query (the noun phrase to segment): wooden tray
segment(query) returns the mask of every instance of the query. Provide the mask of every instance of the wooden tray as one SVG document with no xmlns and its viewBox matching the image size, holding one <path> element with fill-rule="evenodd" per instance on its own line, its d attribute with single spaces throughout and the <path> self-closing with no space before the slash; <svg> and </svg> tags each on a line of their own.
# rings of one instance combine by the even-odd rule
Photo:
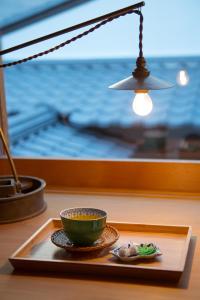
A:
<svg viewBox="0 0 200 300">
<path fill-rule="evenodd" d="M 62 227 L 60 219 L 50 219 L 17 250 L 9 259 L 14 268 L 18 269 L 22 269 L 30 271 L 35 270 L 56 272 L 58 273 L 63 272 L 77 274 L 90 274 L 112 276 L 125 276 L 151 279 L 178 280 L 184 269 L 192 230 L 190 226 L 173 226 L 159 225 L 135 224 L 108 222 L 108 224 L 115 227 L 120 232 L 120 237 L 118 241 L 114 246 L 131 240 L 137 243 L 148 242 L 153 242 L 159 247 L 163 255 L 153 260 L 146 260 L 128 264 L 120 262 L 109 253 L 110 248 L 97 253 L 83 254 L 85 255 L 68 253 L 63 249 L 56 247 L 51 241 L 51 234 Z"/>
</svg>

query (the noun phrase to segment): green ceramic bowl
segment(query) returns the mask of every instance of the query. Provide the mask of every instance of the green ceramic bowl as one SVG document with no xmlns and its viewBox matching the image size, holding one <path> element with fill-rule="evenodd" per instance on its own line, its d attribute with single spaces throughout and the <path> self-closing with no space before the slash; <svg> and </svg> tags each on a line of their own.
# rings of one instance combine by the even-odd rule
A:
<svg viewBox="0 0 200 300">
<path fill-rule="evenodd" d="M 91 208 L 69 208 L 71 209 L 66 209 L 60 212 L 60 215 L 65 233 L 70 241 L 75 245 L 84 246 L 88 246 L 93 244 L 101 235 L 106 225 L 106 221 L 107 215 L 105 211 L 99 209 Z"/>
</svg>

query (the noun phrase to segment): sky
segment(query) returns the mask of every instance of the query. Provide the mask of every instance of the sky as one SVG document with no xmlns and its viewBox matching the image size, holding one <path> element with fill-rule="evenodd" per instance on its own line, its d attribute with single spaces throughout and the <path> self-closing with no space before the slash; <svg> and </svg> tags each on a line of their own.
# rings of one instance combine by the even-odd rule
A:
<svg viewBox="0 0 200 300">
<path fill-rule="evenodd" d="M 142 10 L 144 17 L 144 53 L 146 57 L 179 56 L 195 56 L 200 55 L 200 0 L 145 0 L 146 5 Z M 133 14 L 121 18 L 110 23 L 86 37 L 64 48 L 42 58 L 43 59 L 73 59 L 106 58 L 124 58 L 137 57 L 138 51 L 139 17 Z M 64 13 L 59 14 L 17 31 L 11 34 L 7 34 L 3 39 L 2 48 L 7 48 L 23 42 L 64 28 L 86 20 L 136 3 L 136 1 L 130 0 L 95 0 Z M 4 58 L 11 60 L 28 56 L 47 49 L 79 33 L 85 29 L 80 30 L 28 48 L 4 56 Z"/>
</svg>

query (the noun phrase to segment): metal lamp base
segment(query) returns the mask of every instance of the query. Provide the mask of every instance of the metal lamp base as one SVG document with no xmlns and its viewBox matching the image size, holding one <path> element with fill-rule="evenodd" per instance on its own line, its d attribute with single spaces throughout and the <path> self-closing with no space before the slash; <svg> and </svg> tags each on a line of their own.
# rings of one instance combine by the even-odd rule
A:
<svg viewBox="0 0 200 300">
<path fill-rule="evenodd" d="M 46 184 L 44 180 L 35 177 L 27 176 L 20 176 L 19 179 L 21 183 L 23 188 L 21 193 L 15 194 L 11 196 L 0 198 L 0 223 L 9 223 L 24 220 L 38 215 L 43 212 L 46 208 L 46 204 L 44 200 L 43 195 L 44 189 Z M 14 177 L 10 176 L 0 176 L 0 179 L 6 180 L 10 180 Z"/>
</svg>

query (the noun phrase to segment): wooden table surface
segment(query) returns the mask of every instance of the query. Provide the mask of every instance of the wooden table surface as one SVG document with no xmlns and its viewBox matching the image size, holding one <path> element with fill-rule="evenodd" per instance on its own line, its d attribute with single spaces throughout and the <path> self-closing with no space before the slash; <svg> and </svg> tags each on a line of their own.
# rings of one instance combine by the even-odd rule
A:
<svg viewBox="0 0 200 300">
<path fill-rule="evenodd" d="M 0 300 L 13 299 L 38 299 L 90 299 L 94 300 L 103 299 L 143 299 L 153 300 L 166 299 L 187 300 L 200 299 L 200 249 L 199 245 L 200 229 L 200 201 L 196 196 L 151 195 L 129 192 L 123 192 L 105 191 L 69 190 L 67 191 L 48 191 L 45 196 L 48 206 L 47 210 L 39 216 L 29 220 L 11 224 L 0 225 Z M 108 212 L 108 219 L 114 221 L 120 221 L 159 224 L 192 225 L 193 235 L 191 242 L 185 270 L 178 284 L 174 284 L 142 281 L 141 280 L 120 278 L 120 279 L 105 278 L 62 275 L 56 274 L 52 275 L 41 273 L 21 273 L 14 271 L 8 260 L 9 256 L 41 226 L 45 222 L 50 218 L 59 216 L 59 211 L 64 208 L 78 206 L 85 206 L 102 208 Z"/>
</svg>

